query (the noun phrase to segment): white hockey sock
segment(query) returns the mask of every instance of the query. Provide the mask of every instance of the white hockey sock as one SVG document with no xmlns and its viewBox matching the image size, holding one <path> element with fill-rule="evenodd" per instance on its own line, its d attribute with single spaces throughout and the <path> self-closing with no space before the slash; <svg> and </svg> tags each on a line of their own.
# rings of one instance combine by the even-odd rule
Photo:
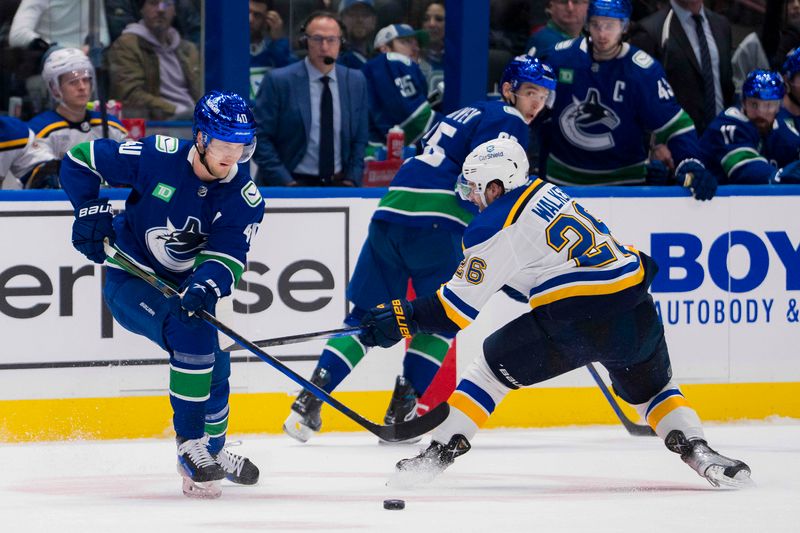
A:
<svg viewBox="0 0 800 533">
<path fill-rule="evenodd" d="M 673 430 L 680 430 L 689 439 L 705 439 L 702 424 L 696 412 L 680 391 L 678 385 L 671 381 L 652 398 L 645 403 L 634 405 L 641 417 L 646 420 L 660 438 L 664 439 Z"/>
<path fill-rule="evenodd" d="M 447 444 L 453 435 L 460 434 L 471 440 L 493 412 L 495 408 L 510 390 L 496 378 L 489 368 L 482 353 L 468 368 L 463 375 L 455 391 L 448 400 L 451 408 L 450 413 L 445 421 L 435 429 L 432 435 L 433 440 Z"/>
</svg>

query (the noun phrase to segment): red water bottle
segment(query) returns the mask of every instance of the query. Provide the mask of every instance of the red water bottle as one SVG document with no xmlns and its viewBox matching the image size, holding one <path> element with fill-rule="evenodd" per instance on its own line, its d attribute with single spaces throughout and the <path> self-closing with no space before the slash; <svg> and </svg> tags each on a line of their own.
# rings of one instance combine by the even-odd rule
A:
<svg viewBox="0 0 800 533">
<path fill-rule="evenodd" d="M 386 143 L 387 149 L 387 160 L 397 160 L 403 158 L 403 150 L 405 143 L 405 137 L 403 129 L 396 125 L 388 131 Z"/>
</svg>

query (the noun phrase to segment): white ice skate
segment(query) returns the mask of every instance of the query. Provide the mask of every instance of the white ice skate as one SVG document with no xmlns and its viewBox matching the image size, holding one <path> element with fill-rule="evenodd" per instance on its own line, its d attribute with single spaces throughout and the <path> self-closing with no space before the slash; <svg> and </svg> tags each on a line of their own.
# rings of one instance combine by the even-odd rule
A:
<svg viewBox="0 0 800 533">
<path fill-rule="evenodd" d="M 668 449 L 681 455 L 681 459 L 693 469 L 702 477 L 708 480 L 711 485 L 715 487 L 742 488 L 753 487 L 754 483 L 750 477 L 751 472 L 749 466 L 742 461 L 729 458 L 722 455 L 710 448 L 705 440 L 699 439 L 687 440 L 684 434 L 678 430 L 673 430 L 667 436 L 665 443 Z"/>
<path fill-rule="evenodd" d="M 178 448 L 178 457 L 177 470 L 182 478 L 182 490 L 186 497 L 212 499 L 221 497 L 221 481 L 225 476 L 225 471 L 214 459 L 208 451 L 208 435 L 200 439 L 188 439 L 177 438 Z"/>
</svg>

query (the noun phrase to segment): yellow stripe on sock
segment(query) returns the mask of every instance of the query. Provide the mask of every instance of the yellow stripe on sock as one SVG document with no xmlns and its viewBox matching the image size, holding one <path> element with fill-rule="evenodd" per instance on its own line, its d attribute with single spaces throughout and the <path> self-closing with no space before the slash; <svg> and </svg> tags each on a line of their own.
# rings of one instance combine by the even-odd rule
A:
<svg viewBox="0 0 800 533">
<path fill-rule="evenodd" d="M 458 409 L 466 415 L 480 428 L 489 419 L 489 414 L 476 402 L 466 395 L 459 391 L 455 391 L 448 400 L 450 406 Z"/>
<path fill-rule="evenodd" d="M 680 407 L 691 407 L 686 398 L 680 395 L 674 395 L 676 396 L 671 396 L 662 402 L 655 408 L 651 412 L 647 419 L 648 424 L 654 429 L 656 428 L 658 424 L 667 414 Z"/>
</svg>

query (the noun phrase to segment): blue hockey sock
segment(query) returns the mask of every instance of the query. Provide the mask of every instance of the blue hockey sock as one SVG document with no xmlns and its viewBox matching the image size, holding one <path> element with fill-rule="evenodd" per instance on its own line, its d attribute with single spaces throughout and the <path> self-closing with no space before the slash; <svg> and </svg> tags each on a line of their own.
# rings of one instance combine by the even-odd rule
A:
<svg viewBox="0 0 800 533">
<path fill-rule="evenodd" d="M 412 384 L 417 394 L 421 396 L 427 389 L 438 371 L 452 344 L 453 339 L 439 335 L 418 333 L 412 339 L 403 362 L 403 374 Z"/>
<path fill-rule="evenodd" d="M 330 339 L 321 355 L 317 366 L 324 368 L 330 373 L 330 381 L 323 387 L 326 392 L 332 392 L 362 359 L 367 352 L 367 348 L 361 344 L 355 336 Z"/>
</svg>

